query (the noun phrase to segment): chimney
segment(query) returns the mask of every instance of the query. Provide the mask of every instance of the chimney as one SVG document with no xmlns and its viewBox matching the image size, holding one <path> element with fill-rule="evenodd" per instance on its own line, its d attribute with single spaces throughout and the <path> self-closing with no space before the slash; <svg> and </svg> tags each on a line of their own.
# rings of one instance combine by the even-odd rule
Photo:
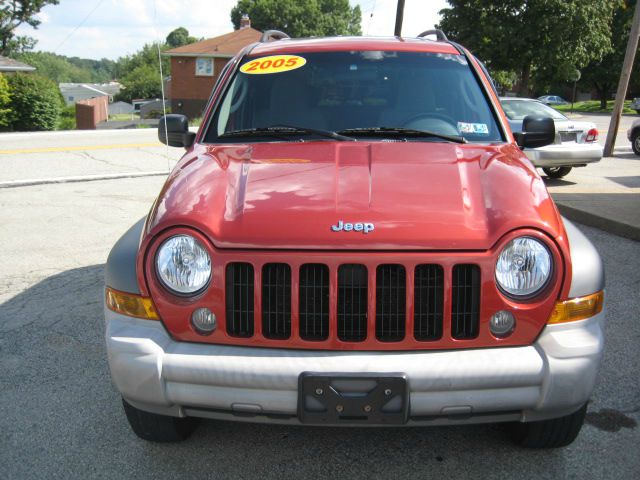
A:
<svg viewBox="0 0 640 480">
<path fill-rule="evenodd" d="M 251 22 L 248 14 L 243 14 L 243 15 L 240 22 L 240 29 L 251 27 Z"/>
</svg>

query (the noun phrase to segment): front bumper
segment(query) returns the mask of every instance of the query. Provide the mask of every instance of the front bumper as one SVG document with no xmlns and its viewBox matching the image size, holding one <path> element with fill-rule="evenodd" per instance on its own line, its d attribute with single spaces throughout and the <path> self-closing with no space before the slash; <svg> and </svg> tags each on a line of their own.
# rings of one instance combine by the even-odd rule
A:
<svg viewBox="0 0 640 480">
<path fill-rule="evenodd" d="M 547 326 L 534 344 L 529 346 L 440 351 L 376 352 L 322 351 L 272 349 L 177 342 L 171 339 L 160 322 L 130 318 L 105 309 L 108 359 L 114 384 L 128 402 L 143 410 L 166 415 L 206 417 L 224 419 L 297 423 L 298 381 L 301 373 L 309 371 L 321 373 L 405 373 L 409 386 L 409 425 L 471 423 L 502 421 L 531 421 L 562 416 L 573 412 L 588 400 L 593 388 L 602 351 L 604 311 L 593 318 L 577 322 Z"/>
<path fill-rule="evenodd" d="M 534 149 L 525 149 L 524 152 L 534 165 L 540 168 L 549 167 L 572 166 L 579 166 L 600 161 L 603 155 L 603 147 L 597 143 L 568 143 L 560 145 L 550 145 Z"/>
</svg>

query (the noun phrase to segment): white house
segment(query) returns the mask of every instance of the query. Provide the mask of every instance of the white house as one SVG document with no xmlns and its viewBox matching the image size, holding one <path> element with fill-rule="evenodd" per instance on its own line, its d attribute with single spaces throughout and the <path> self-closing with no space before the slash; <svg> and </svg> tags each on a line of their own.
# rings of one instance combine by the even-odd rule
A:
<svg viewBox="0 0 640 480">
<path fill-rule="evenodd" d="M 109 102 L 113 102 L 113 96 L 119 93 L 121 86 L 117 81 L 104 84 L 72 83 L 60 83 L 59 86 L 61 92 L 67 105 L 75 104 L 78 101 L 103 96 L 109 96 Z"/>
</svg>

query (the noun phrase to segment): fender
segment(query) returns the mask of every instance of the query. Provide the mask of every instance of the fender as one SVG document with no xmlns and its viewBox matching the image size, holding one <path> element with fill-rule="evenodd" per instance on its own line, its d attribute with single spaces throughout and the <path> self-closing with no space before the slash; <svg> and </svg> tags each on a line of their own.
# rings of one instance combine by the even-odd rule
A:
<svg viewBox="0 0 640 480">
<path fill-rule="evenodd" d="M 572 298 L 589 295 L 605 289 L 605 276 L 604 267 L 600 255 L 590 241 L 575 225 L 565 218 L 562 217 L 568 237 L 571 257 L 572 275 L 569 297 Z"/>
<path fill-rule="evenodd" d="M 130 228 L 116 243 L 109 254 L 105 268 L 105 282 L 107 286 L 120 291 L 132 293 L 140 295 L 141 294 L 137 279 L 136 270 L 136 260 L 143 228 L 146 217 L 143 217 Z"/>
</svg>

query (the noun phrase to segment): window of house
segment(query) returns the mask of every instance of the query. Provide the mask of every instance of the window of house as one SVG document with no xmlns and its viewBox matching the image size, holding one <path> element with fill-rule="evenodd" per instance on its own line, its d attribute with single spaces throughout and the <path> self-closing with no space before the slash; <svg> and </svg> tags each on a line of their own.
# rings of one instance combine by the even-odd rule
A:
<svg viewBox="0 0 640 480">
<path fill-rule="evenodd" d="M 200 57 L 196 59 L 196 69 L 195 74 L 198 76 L 213 76 L 213 58 L 208 58 Z"/>
<path fill-rule="evenodd" d="M 68 101 L 74 101 L 74 96 L 68 96 Z"/>
</svg>

